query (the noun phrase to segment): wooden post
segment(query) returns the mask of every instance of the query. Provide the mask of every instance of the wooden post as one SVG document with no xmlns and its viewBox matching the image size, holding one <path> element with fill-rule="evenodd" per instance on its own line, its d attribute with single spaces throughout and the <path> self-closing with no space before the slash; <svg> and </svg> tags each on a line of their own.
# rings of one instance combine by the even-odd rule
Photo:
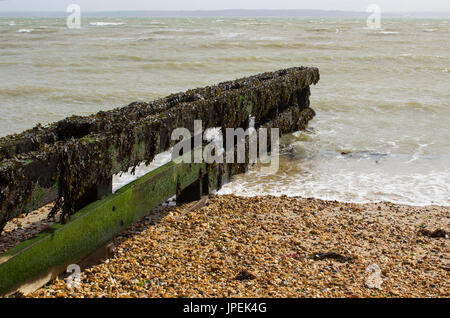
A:
<svg viewBox="0 0 450 318">
<path fill-rule="evenodd" d="M 103 180 L 89 189 L 84 194 L 75 204 L 75 210 L 77 211 L 94 202 L 103 198 L 108 195 L 112 193 L 112 176 L 110 178 Z"/>
<path fill-rule="evenodd" d="M 182 204 L 200 200 L 203 195 L 208 195 L 210 191 L 209 188 L 209 177 L 208 173 L 204 173 L 200 169 L 200 174 L 198 179 L 193 183 L 184 189 L 180 191 L 177 195 L 176 200 L 177 204 Z"/>
</svg>

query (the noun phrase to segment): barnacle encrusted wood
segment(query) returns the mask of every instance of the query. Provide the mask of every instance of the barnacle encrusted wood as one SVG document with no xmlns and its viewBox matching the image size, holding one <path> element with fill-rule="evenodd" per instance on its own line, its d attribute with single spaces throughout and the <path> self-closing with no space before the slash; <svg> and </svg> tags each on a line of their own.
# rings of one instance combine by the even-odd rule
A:
<svg viewBox="0 0 450 318">
<path fill-rule="evenodd" d="M 297 67 L 274 72 L 266 73 L 172 95 L 152 102 L 135 102 L 127 106 L 85 117 L 73 116 L 52 124 L 47 127 L 38 126 L 20 134 L 0 138 L 0 231 L 6 222 L 22 213 L 26 213 L 50 201 L 64 198 L 64 213 L 68 215 L 74 212 L 76 202 L 95 186 L 108 180 L 113 174 L 127 170 L 143 162 L 151 162 L 157 154 L 170 148 L 174 143 L 169 139 L 174 128 L 183 127 L 193 130 L 194 120 L 202 120 L 204 129 L 214 127 L 231 128 L 248 127 L 249 115 L 254 116 L 256 128 L 266 125 L 280 128 L 283 133 L 303 128 L 314 113 L 309 107 L 310 85 L 315 84 L 319 81 L 319 72 L 318 68 Z"/>
</svg>

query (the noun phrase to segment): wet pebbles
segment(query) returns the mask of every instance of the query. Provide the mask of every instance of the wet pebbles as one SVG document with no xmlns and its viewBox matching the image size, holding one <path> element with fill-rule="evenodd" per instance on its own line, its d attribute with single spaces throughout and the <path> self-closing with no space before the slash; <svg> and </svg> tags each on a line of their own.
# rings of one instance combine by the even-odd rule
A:
<svg viewBox="0 0 450 318">
<path fill-rule="evenodd" d="M 189 209 L 189 205 L 178 207 L 165 207 L 119 235 L 115 240 L 115 254 L 107 260 L 82 272 L 80 286 L 69 287 L 64 280 L 56 280 L 34 293 L 32 297 L 449 297 L 450 267 L 450 247 L 448 237 L 426 233 L 449 233 L 449 209 L 444 207 L 418 207 L 402 206 L 388 203 L 348 204 L 311 199 L 300 199 L 284 197 L 260 197 L 212 196 L 205 205 L 197 209 Z"/>
</svg>

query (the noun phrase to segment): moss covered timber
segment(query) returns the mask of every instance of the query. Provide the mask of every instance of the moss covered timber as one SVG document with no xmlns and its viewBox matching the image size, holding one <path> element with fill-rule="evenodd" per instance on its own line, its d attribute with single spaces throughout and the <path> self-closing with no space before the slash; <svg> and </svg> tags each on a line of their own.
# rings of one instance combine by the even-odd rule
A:
<svg viewBox="0 0 450 318">
<path fill-rule="evenodd" d="M 256 128 L 266 125 L 276 126 L 283 125 L 282 132 L 293 131 L 304 125 L 314 113 L 309 110 L 309 87 L 320 80 L 318 68 L 297 67 L 274 72 L 270 72 L 176 94 L 151 102 L 135 102 L 127 106 L 85 117 L 75 116 L 57 122 L 46 127 L 38 126 L 20 134 L 0 138 L 0 230 L 6 222 L 20 214 L 28 212 L 53 200 L 58 200 L 62 205 L 65 217 L 74 214 L 76 207 L 76 202 L 94 187 L 109 179 L 113 174 L 133 168 L 143 162 L 150 163 L 158 153 L 168 150 L 174 143 L 169 139 L 174 128 L 183 127 L 193 130 L 194 120 L 202 120 L 204 129 L 213 127 L 234 128 L 248 126 L 249 116 L 254 116 Z"/>
<path fill-rule="evenodd" d="M 211 183 L 214 187 L 219 170 L 215 169 L 208 170 L 205 164 L 191 164 L 173 161 L 151 172 L 103 199 L 92 203 L 71 216 L 66 224 L 55 224 L 43 232 L 11 249 L 0 256 L 0 297 L 19 290 L 31 282 L 39 281 L 41 277 L 53 276 L 64 271 L 69 264 L 74 264 L 109 241 L 118 233 L 147 214 L 153 209 L 170 197 L 181 191 L 203 176 L 211 179 Z"/>
</svg>

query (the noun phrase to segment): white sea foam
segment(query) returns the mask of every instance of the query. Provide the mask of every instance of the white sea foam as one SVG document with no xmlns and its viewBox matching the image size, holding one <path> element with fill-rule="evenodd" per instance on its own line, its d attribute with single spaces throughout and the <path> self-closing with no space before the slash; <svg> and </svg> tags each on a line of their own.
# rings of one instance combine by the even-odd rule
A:
<svg viewBox="0 0 450 318">
<path fill-rule="evenodd" d="M 95 26 L 116 26 L 123 25 L 126 23 L 120 22 L 91 22 L 90 25 Z"/>
<path fill-rule="evenodd" d="M 21 29 L 16 32 L 20 33 L 30 33 L 34 31 L 34 29 Z"/>
<path fill-rule="evenodd" d="M 167 163 L 171 161 L 171 152 L 167 151 L 159 154 L 155 157 L 153 161 L 148 166 L 143 163 L 136 168 L 134 174 L 132 174 L 132 168 L 130 168 L 128 172 L 116 175 L 113 176 L 113 192 L 115 192 L 124 186 L 132 182 L 150 172 Z"/>
<path fill-rule="evenodd" d="M 388 35 L 394 35 L 399 34 L 399 32 L 393 31 L 380 31 L 379 34 Z"/>
<path fill-rule="evenodd" d="M 418 206 L 437 205 L 450 206 L 450 187 L 448 183 L 450 179 L 450 173 L 435 172 L 427 174 L 416 173 L 407 175 L 394 175 L 380 174 L 368 172 L 364 173 L 354 173 L 347 171 L 337 171 L 332 174 L 299 178 L 288 177 L 281 182 L 275 182 L 269 183 L 264 180 L 258 180 L 262 183 L 248 180 L 250 177 L 258 179 L 258 175 L 249 171 L 249 178 L 239 177 L 221 189 L 217 194 L 234 194 L 240 196 L 272 195 L 276 196 L 285 195 L 295 197 L 313 197 L 325 200 L 334 200 L 345 202 L 364 203 L 386 201 L 399 204 Z"/>
</svg>

